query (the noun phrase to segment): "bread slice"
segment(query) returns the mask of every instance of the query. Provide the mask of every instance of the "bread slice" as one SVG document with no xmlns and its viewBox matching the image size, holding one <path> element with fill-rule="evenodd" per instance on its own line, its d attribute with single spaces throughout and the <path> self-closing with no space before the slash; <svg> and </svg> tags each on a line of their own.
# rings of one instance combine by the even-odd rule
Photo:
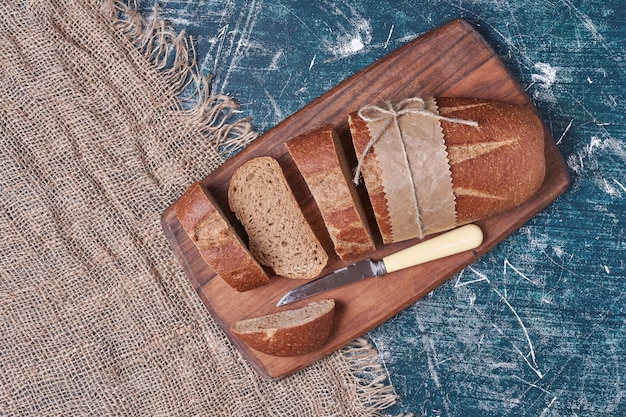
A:
<svg viewBox="0 0 626 417">
<path fill-rule="evenodd" d="M 236 290 L 242 292 L 267 284 L 269 279 L 263 268 L 252 256 L 229 223 L 213 197 L 200 183 L 196 182 L 190 186 L 176 203 L 176 215 L 183 228 L 196 247 L 202 257 L 212 270 Z"/>
<path fill-rule="evenodd" d="M 277 356 L 295 356 L 312 352 L 322 347 L 330 336 L 332 330 L 335 306 L 334 300 L 328 299 L 308 304 L 301 308 L 288 310 L 259 317 L 235 322 L 231 327 L 232 332 L 252 348 L 267 354 Z"/>
<path fill-rule="evenodd" d="M 233 175 L 229 186 L 228 199 L 230 207 L 244 227 L 248 235 L 250 251 L 261 264 L 271 267 L 278 274 L 289 278 L 310 279 L 320 274 L 328 260 L 328 256 L 305 218 L 291 190 L 277 161 L 270 157 L 258 157 L 247 162 L 237 169 Z"/>
<path fill-rule="evenodd" d="M 286 146 L 304 179 L 322 215 L 326 227 L 333 242 L 335 251 L 342 260 L 348 260 L 356 258 L 367 252 L 375 250 L 375 246 L 362 204 L 351 181 L 351 173 L 347 159 L 337 134 L 331 125 L 326 125 L 303 134 L 286 142 Z"/>
<path fill-rule="evenodd" d="M 456 226 L 473 222 L 490 217 L 519 205 L 528 200 L 540 187 L 545 176 L 544 135 L 543 124 L 535 112 L 525 106 L 491 100 L 468 98 L 436 98 L 436 104 L 439 114 L 446 117 L 478 122 L 478 127 L 444 120 L 440 122 L 449 159 L 456 213 Z M 390 194 L 383 186 L 381 179 L 384 174 L 385 164 L 380 158 L 374 145 L 364 160 L 362 167 L 363 177 L 384 244 L 404 240 L 406 236 L 397 236 L 392 227 L 394 213 L 400 212 L 407 202 Z M 371 139 L 367 124 L 355 112 L 348 116 L 356 155 L 362 155 Z M 416 230 L 412 237 L 419 236 Z"/>
</svg>

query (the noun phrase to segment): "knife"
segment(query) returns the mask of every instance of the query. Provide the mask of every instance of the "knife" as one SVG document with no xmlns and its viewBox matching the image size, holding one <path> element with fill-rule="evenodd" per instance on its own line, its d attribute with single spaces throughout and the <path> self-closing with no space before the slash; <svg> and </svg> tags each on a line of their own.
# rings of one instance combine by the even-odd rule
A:
<svg viewBox="0 0 626 417">
<path fill-rule="evenodd" d="M 483 233 L 479 226 L 472 223 L 452 230 L 385 257 L 379 260 L 365 259 L 350 266 L 339 269 L 328 275 L 309 282 L 286 293 L 277 303 L 277 307 L 292 303 L 325 291 L 375 276 L 379 276 L 470 250 L 480 246 L 483 240 Z"/>
</svg>

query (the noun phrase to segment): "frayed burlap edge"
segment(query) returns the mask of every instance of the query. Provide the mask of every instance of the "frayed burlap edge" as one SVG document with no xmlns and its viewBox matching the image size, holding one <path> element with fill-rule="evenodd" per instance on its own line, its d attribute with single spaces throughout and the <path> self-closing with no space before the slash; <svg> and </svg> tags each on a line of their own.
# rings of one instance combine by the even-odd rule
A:
<svg viewBox="0 0 626 417">
<path fill-rule="evenodd" d="M 168 25 L 166 21 L 160 18 L 158 5 L 153 6 L 153 17 L 149 19 L 139 12 L 136 3 L 116 0 L 105 0 L 102 10 L 108 13 L 113 23 L 124 35 L 145 57 L 166 80 L 171 89 L 171 93 L 179 99 L 181 106 L 179 110 L 192 127 L 211 140 L 219 154 L 226 160 L 256 139 L 258 135 L 249 118 L 235 118 L 240 111 L 234 99 L 224 94 L 213 94 L 211 90 L 212 75 L 202 75 L 197 64 L 196 55 L 192 38 L 183 31 L 178 32 Z"/>
<path fill-rule="evenodd" d="M 398 395 L 390 383 L 388 374 L 383 361 L 379 357 L 377 350 L 369 343 L 367 339 L 362 337 L 357 339 L 345 346 L 339 351 L 346 359 L 349 368 L 355 378 L 353 386 L 359 399 L 366 408 L 373 410 L 384 410 L 395 404 L 398 398 Z M 395 417 L 412 417 L 413 413 L 407 414 L 400 414 Z M 375 416 L 383 416 L 382 414 L 376 413 Z"/>
<path fill-rule="evenodd" d="M 106 0 L 102 10 L 107 10 L 113 23 L 164 77 L 171 87 L 171 91 L 181 102 L 180 110 L 191 123 L 208 138 L 212 138 L 219 153 L 225 160 L 232 156 L 256 139 L 258 135 L 249 118 L 232 119 L 239 111 L 239 106 L 232 98 L 224 94 L 211 94 L 212 75 L 202 75 L 198 67 L 193 41 L 184 31 L 178 32 L 169 26 L 165 20 L 158 18 L 158 4 L 153 7 L 154 18 L 148 19 L 139 12 L 136 2 L 126 3 L 122 1 Z M 380 412 L 396 403 L 398 396 L 389 381 L 389 375 L 375 348 L 364 338 L 358 338 L 339 350 L 354 378 L 350 381 L 345 381 L 346 388 L 354 390 L 359 400 L 366 409 L 371 410 L 374 416 L 383 416 Z M 397 415 L 397 417 L 412 417 L 413 413 Z"/>
</svg>

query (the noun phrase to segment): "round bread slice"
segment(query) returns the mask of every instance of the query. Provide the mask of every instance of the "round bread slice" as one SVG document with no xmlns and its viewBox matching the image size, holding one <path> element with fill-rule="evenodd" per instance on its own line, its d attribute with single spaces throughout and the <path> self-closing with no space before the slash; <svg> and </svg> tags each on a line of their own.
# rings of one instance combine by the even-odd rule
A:
<svg viewBox="0 0 626 417">
<path fill-rule="evenodd" d="M 246 162 L 236 170 L 231 179 L 228 192 L 229 206 L 244 227 L 248 235 L 250 252 L 260 263 L 273 269 L 276 274 L 295 279 L 309 279 L 319 275 L 328 262 L 328 256 L 313 231 L 297 202 L 278 162 L 270 157 L 258 157 Z"/>
<path fill-rule="evenodd" d="M 296 356 L 312 352 L 322 347 L 326 342 L 332 330 L 335 306 L 334 300 L 328 299 L 312 303 L 300 308 L 287 310 L 259 317 L 242 320 L 234 323 L 230 330 L 252 348 L 263 353 L 276 356 Z"/>
</svg>

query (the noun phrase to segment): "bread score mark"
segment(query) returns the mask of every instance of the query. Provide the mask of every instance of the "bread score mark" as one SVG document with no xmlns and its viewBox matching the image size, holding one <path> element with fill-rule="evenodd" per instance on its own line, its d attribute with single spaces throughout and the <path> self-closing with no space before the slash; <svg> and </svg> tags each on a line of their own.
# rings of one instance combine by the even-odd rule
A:
<svg viewBox="0 0 626 417">
<path fill-rule="evenodd" d="M 517 141 L 513 139 L 503 140 L 495 142 L 481 142 L 472 144 L 454 145 L 447 146 L 448 155 L 451 165 L 457 164 L 476 158 L 494 151 L 500 147 L 514 145 Z"/>
<path fill-rule="evenodd" d="M 482 102 L 480 103 L 471 104 L 465 105 L 458 105 L 458 106 L 442 108 L 438 109 L 440 115 L 441 114 L 442 115 L 449 114 L 474 108 L 479 107 L 483 107 L 487 105 L 487 103 Z"/>
<path fill-rule="evenodd" d="M 488 193 L 479 191 L 473 189 L 461 188 L 455 188 L 455 195 L 458 197 L 462 196 L 467 197 L 483 198 L 488 199 L 502 201 L 504 201 L 508 198 L 505 196 L 500 196 L 493 194 Z"/>
</svg>

